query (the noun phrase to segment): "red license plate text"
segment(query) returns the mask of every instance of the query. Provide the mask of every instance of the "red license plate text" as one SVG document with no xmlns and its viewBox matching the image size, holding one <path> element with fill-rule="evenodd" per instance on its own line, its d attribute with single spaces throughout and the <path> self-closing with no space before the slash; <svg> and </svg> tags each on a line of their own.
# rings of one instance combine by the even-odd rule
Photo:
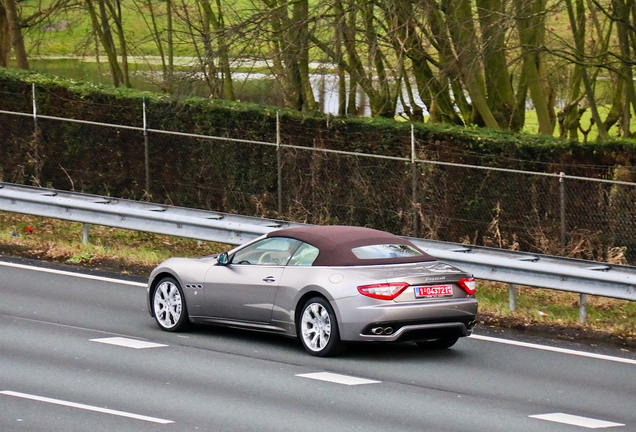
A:
<svg viewBox="0 0 636 432">
<path fill-rule="evenodd" d="M 453 292 L 452 285 L 444 285 L 442 286 L 423 286 L 415 287 L 415 293 L 416 297 L 433 297 L 452 296 Z"/>
</svg>

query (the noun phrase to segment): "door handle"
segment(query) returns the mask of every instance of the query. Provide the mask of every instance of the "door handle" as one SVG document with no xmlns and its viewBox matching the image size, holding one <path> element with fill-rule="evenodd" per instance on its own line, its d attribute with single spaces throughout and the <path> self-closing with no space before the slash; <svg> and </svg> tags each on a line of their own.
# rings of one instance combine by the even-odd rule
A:
<svg viewBox="0 0 636 432">
<path fill-rule="evenodd" d="M 262 280 L 268 283 L 276 282 L 275 281 L 276 279 L 274 277 L 270 276 L 267 277 Z"/>
</svg>

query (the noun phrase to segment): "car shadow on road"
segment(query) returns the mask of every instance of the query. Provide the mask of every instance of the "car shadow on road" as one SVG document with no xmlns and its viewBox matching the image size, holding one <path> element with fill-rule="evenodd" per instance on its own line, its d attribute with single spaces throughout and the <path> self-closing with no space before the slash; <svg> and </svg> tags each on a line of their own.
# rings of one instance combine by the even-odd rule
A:
<svg viewBox="0 0 636 432">
<path fill-rule="evenodd" d="M 412 360 L 444 360 L 461 359 L 466 356 L 459 345 L 448 349 L 438 349 L 422 348 L 414 343 L 351 343 L 346 345 L 346 349 L 341 356 L 345 357 L 352 360 L 379 361 Z"/>
<path fill-rule="evenodd" d="M 227 352 L 245 352 L 245 350 L 268 357 L 268 354 L 294 356 L 299 355 L 308 356 L 299 340 L 275 334 L 221 326 L 197 324 L 181 335 L 199 339 L 197 345 Z M 467 353 L 463 351 L 461 339 L 454 347 L 447 349 L 434 349 L 422 348 L 414 343 L 346 343 L 343 350 L 338 356 L 325 359 L 326 360 L 358 360 L 378 362 L 402 360 L 425 360 L 440 361 L 459 360 L 467 357 Z"/>
</svg>

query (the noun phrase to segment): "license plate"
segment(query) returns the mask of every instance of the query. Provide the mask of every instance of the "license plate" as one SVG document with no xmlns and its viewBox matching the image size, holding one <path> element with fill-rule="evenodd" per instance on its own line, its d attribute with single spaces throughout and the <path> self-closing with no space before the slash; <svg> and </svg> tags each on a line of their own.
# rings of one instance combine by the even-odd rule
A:
<svg viewBox="0 0 636 432">
<path fill-rule="evenodd" d="M 445 285 L 441 286 L 423 286 L 415 287 L 415 296 L 419 298 L 426 297 L 435 297 L 452 296 L 453 292 L 452 285 Z"/>
</svg>

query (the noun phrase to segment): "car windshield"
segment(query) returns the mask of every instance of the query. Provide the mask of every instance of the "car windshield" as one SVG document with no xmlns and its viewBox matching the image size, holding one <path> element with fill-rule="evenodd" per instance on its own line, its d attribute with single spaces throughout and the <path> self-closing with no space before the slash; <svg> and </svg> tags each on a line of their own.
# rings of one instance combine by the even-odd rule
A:
<svg viewBox="0 0 636 432">
<path fill-rule="evenodd" d="M 399 244 L 379 244 L 375 245 L 370 245 L 353 248 L 352 251 L 358 259 L 375 259 L 398 258 L 420 256 L 424 255 L 421 252 L 409 245 Z"/>
</svg>

